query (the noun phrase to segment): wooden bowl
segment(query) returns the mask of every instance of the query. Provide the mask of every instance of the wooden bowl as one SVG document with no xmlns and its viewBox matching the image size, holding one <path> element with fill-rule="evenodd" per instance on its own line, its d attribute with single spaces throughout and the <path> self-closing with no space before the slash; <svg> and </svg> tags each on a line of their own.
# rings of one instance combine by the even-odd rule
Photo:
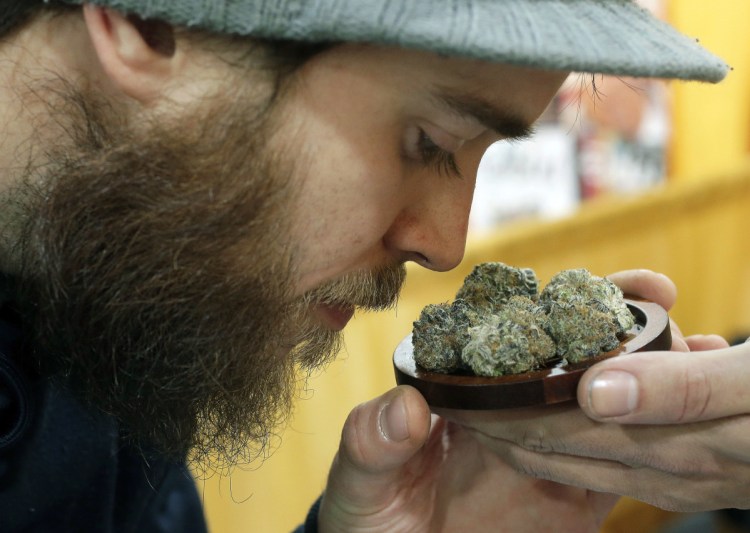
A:
<svg viewBox="0 0 750 533">
<path fill-rule="evenodd" d="M 670 350 L 672 341 L 668 315 L 662 307 L 655 303 L 627 297 L 625 301 L 636 320 L 636 325 L 627 332 L 624 339 L 616 349 L 574 364 L 557 363 L 542 369 L 520 374 L 495 377 L 455 374 L 442 374 L 425 370 L 415 364 L 410 334 L 396 348 L 393 359 L 397 383 L 410 385 L 418 389 L 431 406 L 457 409 L 482 410 L 537 406 L 563 402 L 576 398 L 577 386 L 582 374 L 595 363 L 615 356 L 647 350 Z"/>
</svg>

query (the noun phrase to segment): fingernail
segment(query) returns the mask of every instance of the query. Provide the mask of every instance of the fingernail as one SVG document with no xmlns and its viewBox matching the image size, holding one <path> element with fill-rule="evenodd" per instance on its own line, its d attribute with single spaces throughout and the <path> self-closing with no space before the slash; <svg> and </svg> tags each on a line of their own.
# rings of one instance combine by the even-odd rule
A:
<svg viewBox="0 0 750 533">
<path fill-rule="evenodd" d="M 380 417 L 380 425 L 381 431 L 386 438 L 392 441 L 403 441 L 409 438 L 409 432 L 407 420 L 407 413 L 403 398 L 399 395 L 388 403 L 381 412 Z"/>
<path fill-rule="evenodd" d="M 636 408 L 638 401 L 638 381 L 632 374 L 622 371 L 602 371 L 591 383 L 589 389 L 589 405 L 596 415 L 603 418 L 622 416 L 630 413 Z"/>
</svg>

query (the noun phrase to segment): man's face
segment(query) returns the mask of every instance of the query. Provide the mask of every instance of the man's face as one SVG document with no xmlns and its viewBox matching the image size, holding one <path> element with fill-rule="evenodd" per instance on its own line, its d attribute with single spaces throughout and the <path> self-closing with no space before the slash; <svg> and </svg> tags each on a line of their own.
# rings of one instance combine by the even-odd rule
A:
<svg viewBox="0 0 750 533">
<path fill-rule="evenodd" d="M 463 255 L 470 207 L 478 164 L 487 147 L 497 139 L 523 135 L 545 108 L 567 74 L 440 57 L 436 54 L 362 45 L 346 45 L 312 60 L 300 73 L 299 91 L 286 104 L 285 127 L 297 141 L 296 158 L 303 162 L 304 172 L 298 175 L 295 186 L 299 192 L 292 214 L 291 239 L 297 245 L 298 275 L 294 285 L 297 294 L 348 273 L 413 260 L 428 268 L 443 271 L 457 266 Z M 340 316 L 318 308 L 319 315 L 330 324 L 343 323 Z"/>
<path fill-rule="evenodd" d="M 295 380 L 294 364 L 309 368 L 325 363 L 337 350 L 339 333 L 356 308 L 381 309 L 394 304 L 404 277 L 403 263 L 411 260 L 438 271 L 453 268 L 461 259 L 477 166 L 486 147 L 501 135 L 519 135 L 540 115 L 565 75 L 440 57 L 432 54 L 361 45 L 343 45 L 315 57 L 297 72 L 293 82 L 264 113 L 269 97 L 222 62 L 213 67 L 227 71 L 205 95 L 205 79 L 193 92 L 195 102 L 136 124 L 118 122 L 117 115 L 90 95 L 74 102 L 72 137 L 47 147 L 51 159 L 26 178 L 35 184 L 16 196 L 28 206 L 28 228 L 23 242 L 26 313 L 32 318 L 38 356 L 50 371 L 64 374 L 84 398 L 119 418 L 132 435 L 174 455 L 215 453 L 234 461 L 251 440 L 262 447 L 291 404 Z"/>
</svg>

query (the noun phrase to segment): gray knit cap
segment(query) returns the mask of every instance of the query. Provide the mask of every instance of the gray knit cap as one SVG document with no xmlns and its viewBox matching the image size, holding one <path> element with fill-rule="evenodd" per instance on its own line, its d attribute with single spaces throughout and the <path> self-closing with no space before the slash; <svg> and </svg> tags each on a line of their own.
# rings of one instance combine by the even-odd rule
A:
<svg viewBox="0 0 750 533">
<path fill-rule="evenodd" d="M 694 39 L 688 38 L 654 17 L 630 0 L 91 0 L 98 4 L 187 27 L 194 27 L 220 33 L 305 41 L 351 41 L 390 44 L 485 60 L 550 69 L 647 77 L 691 79 L 716 82 L 726 76 L 728 65 L 701 47 Z M 84 0 L 65 0 L 79 4 Z"/>
</svg>

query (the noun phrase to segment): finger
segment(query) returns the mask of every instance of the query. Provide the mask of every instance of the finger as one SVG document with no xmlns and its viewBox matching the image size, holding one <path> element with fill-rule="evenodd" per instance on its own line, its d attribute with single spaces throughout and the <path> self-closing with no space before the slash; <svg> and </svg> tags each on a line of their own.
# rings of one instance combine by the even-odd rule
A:
<svg viewBox="0 0 750 533">
<path fill-rule="evenodd" d="M 626 423 L 667 424 L 707 420 L 750 412 L 750 391 L 747 386 L 747 363 L 750 356 L 750 343 L 734 347 L 700 352 L 689 355 L 672 352 L 646 352 L 613 358 L 595 365 L 584 374 L 578 386 L 578 402 L 586 414 L 596 420 Z"/>
<path fill-rule="evenodd" d="M 673 320 L 669 320 L 672 342 L 670 349 L 672 351 L 685 352 L 689 352 L 690 348 L 685 340 L 683 335 L 679 327 Z"/>
<path fill-rule="evenodd" d="M 674 352 L 690 352 L 691 349 L 686 340 L 681 335 L 678 329 L 676 332 L 674 326 L 671 329 L 672 338 L 672 342 L 670 350 Z"/>
<path fill-rule="evenodd" d="M 659 304 L 667 310 L 671 309 L 676 300 L 677 294 L 677 290 L 675 284 L 668 277 L 663 274 L 657 273 L 650 270 L 641 269 L 621 271 L 606 277 L 620 287 L 624 294 L 636 296 L 652 301 Z"/>
<path fill-rule="evenodd" d="M 521 473 L 537 478 L 575 487 L 583 488 L 600 493 L 616 494 L 633 498 L 667 510 L 682 511 L 715 509 L 724 505 L 729 501 L 726 494 L 721 498 L 720 491 L 713 488 L 718 483 L 710 483 L 704 480 L 697 484 L 666 472 L 643 468 L 633 468 L 615 461 L 588 458 L 556 453 L 548 453 L 540 454 L 508 441 L 496 441 L 486 444 L 494 449 L 514 468 Z M 488 437 L 478 434 L 477 439 L 481 442 Z"/>
<path fill-rule="evenodd" d="M 618 462 L 603 459 L 589 458 L 557 453 L 539 453 L 509 441 L 489 438 L 479 432 L 476 437 L 478 441 L 490 447 L 514 468 L 524 475 L 593 491 L 611 493 L 615 488 L 620 495 L 632 494 L 636 484 L 630 475 L 631 468 Z M 620 483 L 613 483 L 617 479 Z"/>
<path fill-rule="evenodd" d="M 718 335 L 692 335 L 684 339 L 685 343 L 689 347 L 690 351 L 700 351 L 721 349 L 729 347 L 729 343 L 722 337 Z"/>
<path fill-rule="evenodd" d="M 577 408 L 552 405 L 542 408 L 479 412 L 446 411 L 444 414 L 471 431 L 484 436 L 486 444 L 495 452 L 503 450 L 495 444 L 503 445 L 503 441 L 510 442 L 528 451 L 544 456 L 557 454 L 612 461 L 637 469 L 648 469 L 674 473 L 695 471 L 697 465 L 700 470 L 715 461 L 715 446 L 704 446 L 705 439 L 721 431 L 727 443 L 738 443 L 737 435 L 745 435 L 747 425 L 741 416 L 718 421 L 695 423 L 689 427 L 671 424 L 662 426 L 642 425 L 625 425 L 593 421 Z"/>
<path fill-rule="evenodd" d="M 430 423 L 430 411 L 422 396 L 413 388 L 401 385 L 382 396 L 356 407 L 349 416 L 344 426 L 340 447 L 330 473 L 325 500 L 327 506 L 337 508 L 339 513 L 374 513 L 391 503 L 394 492 L 399 489 L 398 481 L 403 467 L 423 445 L 429 433 Z"/>
</svg>

